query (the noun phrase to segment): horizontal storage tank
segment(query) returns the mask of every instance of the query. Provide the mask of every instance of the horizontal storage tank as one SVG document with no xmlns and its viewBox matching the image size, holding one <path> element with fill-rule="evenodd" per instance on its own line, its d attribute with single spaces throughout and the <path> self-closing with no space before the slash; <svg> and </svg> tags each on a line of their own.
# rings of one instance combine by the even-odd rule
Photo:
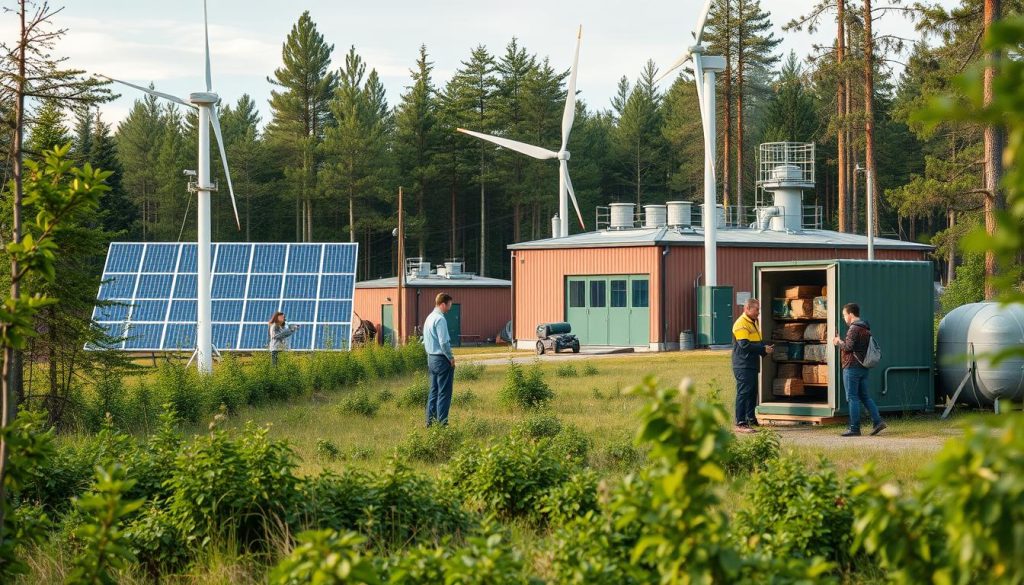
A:
<svg viewBox="0 0 1024 585">
<path fill-rule="evenodd" d="M 1018 304 L 1003 306 L 994 302 L 965 304 L 953 310 L 943 318 L 939 325 L 937 355 L 940 387 L 947 397 L 952 397 L 966 375 L 972 363 L 976 366 L 974 375 L 960 394 L 958 401 L 981 407 L 992 406 L 996 400 L 1024 400 L 1024 357 L 1009 358 L 995 365 L 986 357 L 1014 346 L 1024 346 L 1024 305 Z"/>
</svg>

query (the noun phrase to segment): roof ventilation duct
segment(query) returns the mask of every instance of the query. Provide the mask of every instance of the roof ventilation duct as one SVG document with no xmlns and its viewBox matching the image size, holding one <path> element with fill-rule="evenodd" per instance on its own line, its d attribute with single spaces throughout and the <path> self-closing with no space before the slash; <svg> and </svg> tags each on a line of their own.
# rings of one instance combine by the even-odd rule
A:
<svg viewBox="0 0 1024 585">
<path fill-rule="evenodd" d="M 667 210 L 666 205 L 655 204 L 657 205 L 644 205 L 645 215 L 645 227 L 650 228 L 659 228 L 667 226 Z"/>
<path fill-rule="evenodd" d="M 684 201 L 671 201 L 666 204 L 667 210 L 667 226 L 673 228 L 686 228 L 692 226 L 692 203 Z"/>
<path fill-rule="evenodd" d="M 610 222 L 609 229 L 616 230 L 632 229 L 634 226 L 634 203 L 610 203 Z"/>
</svg>

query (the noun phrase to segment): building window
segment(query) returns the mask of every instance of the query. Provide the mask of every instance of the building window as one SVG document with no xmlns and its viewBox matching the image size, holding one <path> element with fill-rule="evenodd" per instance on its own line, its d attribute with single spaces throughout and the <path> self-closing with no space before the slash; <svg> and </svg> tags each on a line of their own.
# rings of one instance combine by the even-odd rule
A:
<svg viewBox="0 0 1024 585">
<path fill-rule="evenodd" d="M 584 281 L 569 281 L 569 304 L 570 308 L 581 308 L 586 306 L 586 300 L 585 296 L 586 292 L 586 286 Z"/>
<path fill-rule="evenodd" d="M 612 280 L 610 285 L 611 307 L 627 307 L 627 280 Z"/>
<path fill-rule="evenodd" d="M 606 306 L 606 281 L 602 280 L 598 281 L 590 281 L 590 307 L 595 308 L 602 308 Z"/>
<path fill-rule="evenodd" d="M 647 308 L 649 305 L 649 299 L 648 280 L 636 280 L 632 281 L 632 306 L 635 308 Z"/>
</svg>

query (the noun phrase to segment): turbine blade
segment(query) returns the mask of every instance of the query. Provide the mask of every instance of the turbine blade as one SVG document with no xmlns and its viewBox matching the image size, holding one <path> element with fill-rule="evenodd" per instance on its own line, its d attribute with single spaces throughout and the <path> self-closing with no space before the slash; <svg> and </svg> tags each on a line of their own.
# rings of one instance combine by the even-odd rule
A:
<svg viewBox="0 0 1024 585">
<path fill-rule="evenodd" d="M 572 202 L 582 229 L 585 231 L 586 229 L 582 216 L 574 191 L 568 170 L 568 166 L 566 161 L 560 161 L 563 163 L 561 167 L 564 177 L 568 193 Z"/>
<path fill-rule="evenodd" d="M 582 32 L 582 25 L 579 26 L 577 37 L 577 41 L 567 89 L 567 96 L 564 109 L 562 123 L 562 140 L 560 150 L 564 151 L 567 145 L 569 136 L 574 122 L 576 97 L 576 84 L 578 68 L 578 60 L 580 48 Z"/>
<path fill-rule="evenodd" d="M 178 97 L 141 86 L 130 83 L 103 75 L 97 75 L 99 77 L 136 89 L 145 93 L 151 95 L 192 108 L 196 108 L 196 106 Z"/>
<path fill-rule="evenodd" d="M 241 232 L 241 227 L 228 164 L 225 147 L 222 136 L 216 104 L 210 104 L 211 114 L 210 120 L 219 150 L 223 166 L 228 187 L 237 227 Z"/>
<path fill-rule="evenodd" d="M 671 74 L 677 69 L 682 66 L 685 62 L 691 58 L 691 53 L 688 49 L 685 53 L 674 62 L 659 76 L 654 80 L 655 86 Z"/>
<path fill-rule="evenodd" d="M 710 121 L 711 117 L 715 116 L 717 112 L 707 112 L 703 81 L 704 74 L 700 54 L 694 61 L 695 79 L 704 139 L 705 161 L 706 166 L 710 168 L 712 181 L 716 181 L 716 171 L 714 161 L 714 153 L 711 144 L 711 134 Z"/>
<path fill-rule="evenodd" d="M 698 25 L 694 33 L 696 45 L 701 45 L 702 38 L 713 0 L 706 0 L 700 19 L 698 21 Z"/>
<path fill-rule="evenodd" d="M 204 29 L 205 51 L 205 69 L 206 91 L 211 93 L 212 89 L 212 83 L 211 66 L 209 40 L 208 30 L 207 7 L 207 2 L 204 0 L 203 6 L 204 10 Z"/>
<path fill-rule="evenodd" d="M 527 144 L 517 141 L 459 128 L 456 131 L 484 140 L 537 159 L 550 159 L 558 157 L 558 153 L 539 147 Z"/>
</svg>

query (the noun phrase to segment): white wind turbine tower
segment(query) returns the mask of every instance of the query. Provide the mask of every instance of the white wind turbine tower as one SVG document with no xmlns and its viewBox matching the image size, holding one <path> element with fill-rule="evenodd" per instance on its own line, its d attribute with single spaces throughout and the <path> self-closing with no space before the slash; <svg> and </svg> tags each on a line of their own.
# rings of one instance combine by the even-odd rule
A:
<svg viewBox="0 0 1024 585">
<path fill-rule="evenodd" d="M 717 189 L 715 173 L 716 149 L 716 95 L 715 91 L 716 73 L 725 70 L 726 62 L 723 56 L 703 56 L 704 47 L 700 44 L 711 6 L 713 0 L 707 0 L 693 34 L 696 43 L 668 68 L 658 81 L 665 77 L 688 61 L 692 62 L 704 137 L 705 151 L 705 175 L 704 208 L 702 221 L 705 241 L 705 285 L 710 286 L 717 286 Z"/>
<path fill-rule="evenodd" d="M 575 114 L 577 68 L 582 31 L 582 25 L 578 30 L 576 46 L 567 89 L 567 96 L 561 125 L 561 146 L 557 152 L 509 139 L 459 128 L 458 131 L 490 142 L 537 159 L 559 159 L 559 233 L 551 235 L 555 237 L 565 237 L 569 236 L 568 223 L 568 202 L 571 197 L 581 228 L 586 228 L 575 196 L 568 170 L 567 163 L 571 155 L 566 149 Z"/>
<path fill-rule="evenodd" d="M 211 252 L 211 225 L 210 194 L 218 189 L 210 180 L 210 130 L 211 126 L 215 135 L 221 158 L 237 225 L 241 229 L 217 111 L 218 94 L 212 92 L 212 85 L 206 4 L 204 0 L 205 77 L 207 91 L 191 93 L 188 100 L 116 79 L 106 78 L 149 94 L 184 106 L 198 110 L 198 163 L 196 188 L 197 196 L 197 228 L 198 236 L 197 259 L 197 330 L 195 358 L 199 372 L 208 374 L 212 372 L 212 353 Z"/>
</svg>

